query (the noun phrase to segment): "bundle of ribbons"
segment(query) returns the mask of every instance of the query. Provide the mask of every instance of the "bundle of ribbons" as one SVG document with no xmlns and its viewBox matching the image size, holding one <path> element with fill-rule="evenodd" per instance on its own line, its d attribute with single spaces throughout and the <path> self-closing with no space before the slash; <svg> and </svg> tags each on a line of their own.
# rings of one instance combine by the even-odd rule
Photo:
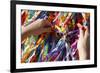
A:
<svg viewBox="0 0 100 73">
<path fill-rule="evenodd" d="M 33 22 L 38 19 L 47 19 L 50 23 L 51 21 L 53 29 L 52 27 L 52 29 L 55 31 L 48 33 L 44 33 L 40 35 L 37 36 L 33 34 L 32 35 L 27 37 L 24 41 L 25 42 L 21 43 L 21 63 L 27 63 L 42 62 L 59 61 L 65 61 L 74 60 L 78 60 L 77 43 L 79 32 L 79 27 L 76 25 L 79 23 L 81 24 L 80 27 L 85 26 L 89 26 L 90 24 L 90 17 L 89 13 L 70 12 L 62 12 L 48 11 L 32 10 L 22 10 L 21 13 L 21 24 L 25 26 L 31 25 L 30 24 Z"/>
</svg>

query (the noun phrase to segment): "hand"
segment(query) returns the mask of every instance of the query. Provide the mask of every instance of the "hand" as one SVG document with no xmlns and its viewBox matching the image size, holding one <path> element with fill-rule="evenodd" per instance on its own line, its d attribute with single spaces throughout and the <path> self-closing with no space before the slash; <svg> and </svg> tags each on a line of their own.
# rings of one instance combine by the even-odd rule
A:
<svg viewBox="0 0 100 73">
<path fill-rule="evenodd" d="M 89 42 L 89 31 L 87 26 L 83 27 L 86 29 L 84 31 L 81 27 L 80 29 L 79 27 L 80 33 L 78 41 L 77 46 L 79 53 L 79 58 L 80 60 L 84 60 L 89 59 L 90 55 L 90 51 Z M 79 25 L 81 25 L 80 23 Z"/>
<path fill-rule="evenodd" d="M 22 26 L 22 40 L 28 36 L 32 34 L 37 35 L 39 35 L 45 32 L 51 32 L 51 25 L 50 27 L 51 23 L 47 20 L 42 19 L 38 19 L 29 25 L 25 27 L 26 26 Z"/>
<path fill-rule="evenodd" d="M 35 31 L 34 29 L 33 31 L 34 33 L 33 34 L 35 35 L 39 35 L 46 32 L 51 32 L 51 23 L 47 20 L 39 19 L 36 21 L 35 22 L 36 25 L 34 26 L 31 26 L 34 28 L 35 26 Z"/>
</svg>

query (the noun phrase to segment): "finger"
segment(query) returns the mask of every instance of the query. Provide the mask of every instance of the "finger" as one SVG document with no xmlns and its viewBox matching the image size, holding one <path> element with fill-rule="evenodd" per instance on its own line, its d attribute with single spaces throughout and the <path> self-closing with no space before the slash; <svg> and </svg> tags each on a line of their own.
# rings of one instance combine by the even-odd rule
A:
<svg viewBox="0 0 100 73">
<path fill-rule="evenodd" d="M 50 27 L 51 25 L 51 24 L 48 20 L 44 20 L 44 27 Z"/>
<path fill-rule="evenodd" d="M 85 27 L 84 27 L 79 23 L 77 25 L 79 28 L 79 30 L 80 36 L 78 36 L 83 38 L 84 37 L 84 33 Z"/>
<path fill-rule="evenodd" d="M 51 28 L 47 27 L 49 28 L 44 28 L 42 31 L 42 33 L 47 32 L 51 32 Z"/>
<path fill-rule="evenodd" d="M 43 28 L 50 28 L 51 26 L 52 25 L 46 24 L 45 24 Z"/>
<path fill-rule="evenodd" d="M 83 38 L 84 36 L 84 32 L 80 27 L 79 30 L 79 35 L 80 33 L 79 38 Z"/>
<path fill-rule="evenodd" d="M 85 21 L 86 19 L 86 14 L 84 13 L 82 13 L 82 15 L 84 19 Z"/>
<path fill-rule="evenodd" d="M 43 21 L 43 19 L 38 19 L 35 21 Z"/>
<path fill-rule="evenodd" d="M 85 31 L 84 38 L 86 38 L 86 40 L 89 36 L 89 31 L 87 26 L 84 26 L 86 30 Z"/>
<path fill-rule="evenodd" d="M 82 30 L 83 26 L 79 23 L 77 23 L 78 28 L 80 29 L 81 28 Z"/>
<path fill-rule="evenodd" d="M 35 34 L 33 35 L 38 35 L 42 34 L 46 32 L 51 32 L 51 28 L 41 28 L 33 33 Z"/>
<path fill-rule="evenodd" d="M 43 28 L 46 27 L 50 27 L 51 24 L 49 24 L 51 23 L 46 20 L 42 19 L 36 19 L 38 20 L 34 23 L 36 23 L 40 25 L 38 26 Z"/>
</svg>

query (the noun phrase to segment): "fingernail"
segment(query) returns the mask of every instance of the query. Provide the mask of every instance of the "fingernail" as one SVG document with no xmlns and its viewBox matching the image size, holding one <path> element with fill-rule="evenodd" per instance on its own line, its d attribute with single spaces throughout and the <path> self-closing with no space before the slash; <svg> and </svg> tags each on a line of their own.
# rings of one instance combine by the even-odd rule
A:
<svg viewBox="0 0 100 73">
<path fill-rule="evenodd" d="M 80 28 L 85 31 L 87 29 L 84 27 Z"/>
</svg>

